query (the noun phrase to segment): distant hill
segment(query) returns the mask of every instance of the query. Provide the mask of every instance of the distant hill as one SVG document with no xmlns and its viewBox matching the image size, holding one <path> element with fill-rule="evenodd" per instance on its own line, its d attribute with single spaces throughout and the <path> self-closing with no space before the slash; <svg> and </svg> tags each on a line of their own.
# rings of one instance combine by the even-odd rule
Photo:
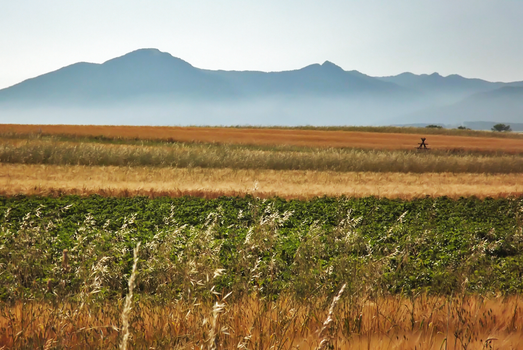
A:
<svg viewBox="0 0 523 350">
<path fill-rule="evenodd" d="M 509 121 L 518 119 L 522 120 L 518 89 L 523 83 L 493 83 L 478 79 L 469 79 L 456 75 L 444 77 L 436 73 L 429 75 L 402 74 L 390 77 L 372 77 L 356 71 L 346 71 L 329 61 L 289 71 L 277 72 L 208 70 L 197 68 L 179 58 L 155 49 L 140 49 L 100 64 L 80 62 L 25 81 L 0 91 L 0 123 L 142 124 L 149 125 L 247 125 L 368 125 L 408 123 L 446 123 L 450 120 Z"/>
<path fill-rule="evenodd" d="M 469 79 L 456 74 L 444 77 L 437 73 L 416 75 L 412 73 L 407 72 L 395 76 L 383 77 L 378 78 L 383 81 L 394 83 L 401 86 L 421 92 L 443 101 L 450 102 L 456 102 L 466 97 L 476 93 L 490 91 L 506 85 L 505 83 L 490 82 L 479 79 Z"/>
</svg>

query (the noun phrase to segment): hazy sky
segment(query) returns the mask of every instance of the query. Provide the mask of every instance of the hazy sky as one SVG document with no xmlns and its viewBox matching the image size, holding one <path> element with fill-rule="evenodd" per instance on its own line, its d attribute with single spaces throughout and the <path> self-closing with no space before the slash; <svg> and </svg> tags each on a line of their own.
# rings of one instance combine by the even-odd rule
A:
<svg viewBox="0 0 523 350">
<path fill-rule="evenodd" d="M 80 61 L 99 63 L 139 48 L 157 48 L 187 61 L 197 67 L 211 69 L 276 71 L 300 68 L 309 64 L 330 60 L 346 70 L 355 69 L 373 76 L 393 75 L 406 71 L 421 73 L 457 74 L 495 81 L 510 81 L 523 80 L 523 0 L 262 0 L 207 0 L 0 0 L 0 89 L 29 78 Z"/>
</svg>

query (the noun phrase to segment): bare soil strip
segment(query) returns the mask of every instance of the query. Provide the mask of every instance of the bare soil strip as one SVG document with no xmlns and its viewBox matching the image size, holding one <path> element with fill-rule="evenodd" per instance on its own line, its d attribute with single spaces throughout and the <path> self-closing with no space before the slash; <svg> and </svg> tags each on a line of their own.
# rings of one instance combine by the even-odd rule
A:
<svg viewBox="0 0 523 350">
<path fill-rule="evenodd" d="M 0 193 L 4 195 L 57 195 L 64 194 L 122 196 L 142 195 L 149 196 L 176 196 L 191 195 L 209 198 L 252 194 L 259 197 L 308 198 L 319 196 L 344 196 L 359 197 L 372 196 L 409 199 L 427 196 L 445 196 L 456 198 L 463 196 L 476 196 L 480 198 L 517 196 L 523 193 L 523 174 L 494 175 L 476 174 L 427 173 L 423 174 L 394 173 L 307 171 L 243 170 L 226 169 L 121 167 L 25 165 L 19 164 L 0 164 Z"/>
<path fill-rule="evenodd" d="M 185 127 L 122 126 L 45 125 L 30 125 L 0 124 L 0 133 L 42 133 L 52 135 L 63 134 L 81 136 L 102 136 L 114 138 L 172 140 L 170 141 L 264 145 L 287 145 L 313 147 L 345 147 L 371 149 L 403 150 L 416 148 L 422 137 L 426 137 L 429 148 L 443 150 L 456 149 L 465 150 L 518 153 L 523 149 L 523 139 L 440 135 L 365 132 L 349 131 L 258 128 Z"/>
</svg>

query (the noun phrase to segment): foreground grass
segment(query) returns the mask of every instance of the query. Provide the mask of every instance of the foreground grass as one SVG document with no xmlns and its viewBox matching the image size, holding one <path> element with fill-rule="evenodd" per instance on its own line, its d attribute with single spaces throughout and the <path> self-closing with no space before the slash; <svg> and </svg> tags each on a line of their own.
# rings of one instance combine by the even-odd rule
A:
<svg viewBox="0 0 523 350">
<path fill-rule="evenodd" d="M 523 254 L 521 199 L 502 199 L 494 200 L 430 198 L 408 201 L 377 199 L 318 199 L 311 201 L 260 200 L 252 197 L 205 200 L 194 198 L 104 198 L 84 197 L 45 198 L 33 197 L 0 198 L 0 348 L 117 348 L 125 338 L 124 324 L 129 323 L 130 346 L 136 348 L 236 348 L 279 349 L 304 348 L 441 349 L 485 348 L 516 349 L 521 346 L 521 282 Z"/>
<path fill-rule="evenodd" d="M 456 173 L 481 173 L 504 174 L 523 172 L 523 156 L 517 155 L 490 153 L 474 153 L 458 151 L 386 151 L 330 148 L 264 149 L 231 145 L 203 144 L 187 144 L 179 143 L 157 146 L 119 145 L 90 143 L 58 142 L 54 140 L 16 140 L 11 139 L 0 142 L 0 163 L 68 165 L 133 166 L 192 168 L 270 169 L 275 170 L 305 170 L 351 172 L 376 172 L 433 173 L 451 172 Z"/>
<path fill-rule="evenodd" d="M 254 295 L 230 302 L 221 295 L 217 295 L 216 302 L 196 300 L 190 302 L 174 300 L 159 304 L 144 300 L 135 300 L 131 314 L 131 335 L 129 344 L 131 348 L 165 349 L 272 349 L 327 349 L 331 348 L 362 349 L 523 349 L 521 306 L 523 302 L 521 297 L 489 297 L 459 295 L 451 297 L 436 297 L 421 294 L 411 298 L 399 296 L 374 298 L 370 295 L 344 296 L 336 303 L 326 297 L 315 297 L 303 302 L 282 295 L 276 301 Z M 11 306 L 0 303 L 0 347 L 7 349 L 63 348 L 116 349 L 123 340 L 121 318 L 123 302 L 110 303 L 90 300 L 83 302 L 58 302 L 32 300 Z"/>
<path fill-rule="evenodd" d="M 96 194 L 107 196 L 134 196 L 138 195 L 153 197 L 163 196 L 176 197 L 191 195 L 207 198 L 216 198 L 222 196 L 242 196 L 253 194 L 259 197 L 268 198 L 276 196 L 284 198 L 309 198 L 325 196 L 377 197 L 411 199 L 416 198 L 445 196 L 453 198 L 476 196 L 480 198 L 516 196 L 523 192 L 523 177 L 519 174 L 474 174 L 428 173 L 421 174 L 405 173 L 337 172 L 329 171 L 240 169 L 180 168 L 156 167 L 133 167 L 60 165 L 2 164 L 0 168 L 0 194 L 12 196 L 20 194 L 50 196 L 61 194 L 73 194 L 85 196 Z"/>
</svg>

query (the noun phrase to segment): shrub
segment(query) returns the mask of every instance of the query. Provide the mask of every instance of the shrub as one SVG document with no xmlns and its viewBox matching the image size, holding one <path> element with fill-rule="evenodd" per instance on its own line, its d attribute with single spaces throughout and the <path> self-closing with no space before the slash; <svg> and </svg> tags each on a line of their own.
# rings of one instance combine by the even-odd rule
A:
<svg viewBox="0 0 523 350">
<path fill-rule="evenodd" d="M 508 125 L 501 123 L 497 123 L 499 124 L 495 124 L 491 129 L 492 131 L 497 132 L 510 132 L 511 130 L 511 129 L 510 125 Z"/>
</svg>

